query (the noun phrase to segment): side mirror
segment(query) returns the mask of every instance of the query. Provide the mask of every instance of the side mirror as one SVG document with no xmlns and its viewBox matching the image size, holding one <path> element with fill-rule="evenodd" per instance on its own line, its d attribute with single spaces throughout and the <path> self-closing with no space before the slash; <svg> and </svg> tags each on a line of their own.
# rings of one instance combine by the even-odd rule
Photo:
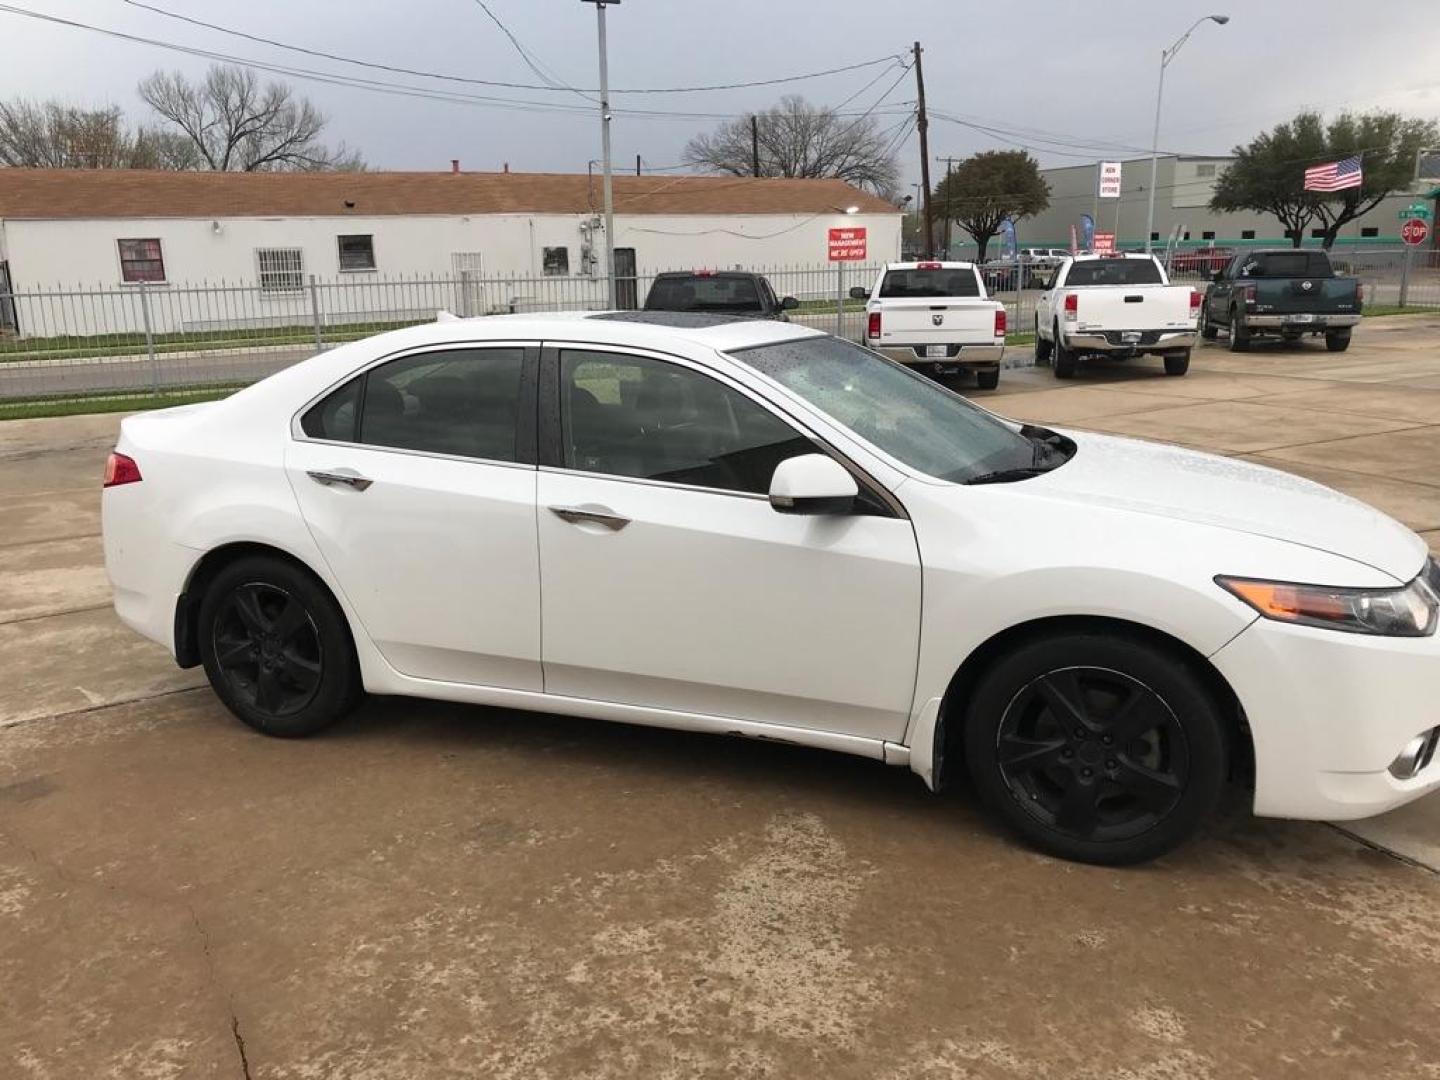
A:
<svg viewBox="0 0 1440 1080">
<path fill-rule="evenodd" d="M 846 514 L 852 512 L 859 490 L 854 478 L 844 467 L 827 455 L 815 453 L 789 458 L 778 465 L 773 475 L 769 491 L 769 500 L 772 508 L 781 513 L 814 515 L 827 514 Z"/>
<path fill-rule="evenodd" d="M 792 310 L 798 308 L 800 304 L 799 300 L 793 296 L 786 296 L 781 301 L 780 307 L 784 310 Z"/>
<path fill-rule="evenodd" d="M 859 300 L 868 300 L 869 296 L 869 290 L 862 286 L 852 286 L 849 291 L 849 298 Z"/>
</svg>

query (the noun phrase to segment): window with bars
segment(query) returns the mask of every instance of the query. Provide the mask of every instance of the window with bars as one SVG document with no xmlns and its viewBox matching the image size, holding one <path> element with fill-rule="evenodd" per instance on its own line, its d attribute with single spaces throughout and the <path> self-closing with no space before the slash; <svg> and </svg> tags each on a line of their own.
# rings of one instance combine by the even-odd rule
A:
<svg viewBox="0 0 1440 1080">
<path fill-rule="evenodd" d="M 569 274 L 568 253 L 568 247 L 544 247 L 543 252 L 543 273 L 547 276 L 563 276 Z"/>
<path fill-rule="evenodd" d="M 166 281 L 161 242 L 158 238 L 141 239 L 121 239 L 117 241 L 120 261 L 122 283 L 162 283 Z"/>
<path fill-rule="evenodd" d="M 302 249 L 297 248 L 270 248 L 256 250 L 260 290 L 262 294 L 279 294 L 301 292 L 304 287 L 304 266 Z"/>
<path fill-rule="evenodd" d="M 1197 178 L 1212 178 L 1216 176 L 1217 171 L 1217 167 L 1215 163 L 1204 163 L 1196 165 L 1196 174 Z"/>
<path fill-rule="evenodd" d="M 373 235 L 341 235 L 337 237 L 338 251 L 338 267 L 341 272 L 372 271 L 376 269 Z"/>
</svg>

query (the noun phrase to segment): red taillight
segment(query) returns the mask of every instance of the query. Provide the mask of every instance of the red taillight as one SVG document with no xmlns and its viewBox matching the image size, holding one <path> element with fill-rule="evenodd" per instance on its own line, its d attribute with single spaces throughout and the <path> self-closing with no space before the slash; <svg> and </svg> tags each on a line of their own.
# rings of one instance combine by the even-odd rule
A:
<svg viewBox="0 0 1440 1080">
<path fill-rule="evenodd" d="M 107 459 L 104 475 L 103 487 L 107 488 L 141 481 L 142 477 L 137 463 L 129 456 L 116 452 L 111 452 Z"/>
<path fill-rule="evenodd" d="M 1359 304 L 1364 302 L 1364 288 L 1363 283 L 1357 283 L 1356 290 L 1356 303 Z"/>
<path fill-rule="evenodd" d="M 921 262 L 917 264 L 917 268 L 921 270 L 937 270 L 942 268 L 942 264 L 939 262 Z"/>
<path fill-rule="evenodd" d="M 1007 314 L 1005 308 L 1001 308 L 995 311 L 994 320 L 994 336 L 997 338 L 1004 338 L 1007 328 Z"/>
<path fill-rule="evenodd" d="M 1067 321 L 1073 321 L 1078 319 L 1078 294 L 1073 293 L 1069 293 L 1065 295 L 1064 308 L 1064 316 Z"/>
<path fill-rule="evenodd" d="M 872 312 L 868 314 L 867 329 L 867 337 L 878 339 L 881 335 L 881 312 Z"/>
<path fill-rule="evenodd" d="M 1199 291 L 1192 290 L 1190 294 L 1189 310 L 1192 317 L 1198 315 L 1202 300 L 1202 295 Z"/>
<path fill-rule="evenodd" d="M 1254 305 L 1256 302 L 1256 288 L 1253 284 L 1240 286 L 1238 291 L 1243 301 L 1246 305 Z"/>
</svg>

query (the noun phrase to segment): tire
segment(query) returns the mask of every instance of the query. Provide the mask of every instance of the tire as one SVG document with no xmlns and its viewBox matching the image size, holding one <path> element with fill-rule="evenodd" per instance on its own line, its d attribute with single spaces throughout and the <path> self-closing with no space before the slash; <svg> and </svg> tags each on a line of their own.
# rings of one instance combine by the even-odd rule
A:
<svg viewBox="0 0 1440 1080">
<path fill-rule="evenodd" d="M 338 721 L 355 707 L 363 695 L 352 639 L 344 616 L 330 593 L 306 571 L 285 560 L 254 555 L 223 568 L 207 588 L 199 610 L 199 644 L 204 669 L 217 696 L 244 723 L 262 733 L 282 737 L 308 736 Z"/>
<path fill-rule="evenodd" d="M 1164 356 L 1164 368 L 1166 376 L 1184 376 L 1188 371 L 1191 358 L 1191 349 L 1186 349 L 1178 353 Z"/>
<path fill-rule="evenodd" d="M 964 760 L 984 804 L 1033 846 L 1060 858 L 1106 865 L 1132 864 L 1155 858 L 1186 840 L 1213 811 L 1222 792 L 1227 766 L 1227 742 L 1221 713 L 1203 681 L 1180 655 L 1123 634 L 1072 633 L 1033 640 L 1000 659 L 976 686 L 966 713 Z"/>
<path fill-rule="evenodd" d="M 982 390 L 992 390 L 997 389 L 1000 375 L 999 368 L 994 369 L 981 369 L 976 372 L 978 388 Z"/>
<path fill-rule="evenodd" d="M 1200 336 L 1203 340 L 1210 341 L 1216 340 L 1218 336 L 1219 330 L 1211 322 L 1207 314 L 1207 305 L 1202 302 L 1199 318 L 1199 332 Z"/>
<path fill-rule="evenodd" d="M 1053 342 L 1042 339 L 1037 319 L 1035 327 L 1035 341 L 1034 354 L 1036 365 L 1042 365 L 1048 363 L 1051 358 L 1053 350 Z"/>
<path fill-rule="evenodd" d="M 1351 332 L 1348 328 L 1342 331 L 1328 332 L 1325 336 L 1326 348 L 1332 352 L 1342 352 L 1348 349 L 1351 339 Z"/>
<path fill-rule="evenodd" d="M 1054 371 L 1056 378 L 1063 379 L 1072 379 L 1076 372 L 1077 360 L 1074 352 L 1065 347 L 1057 325 L 1055 329 L 1053 343 L 1054 349 L 1053 353 Z"/>
<path fill-rule="evenodd" d="M 1240 312 L 1236 309 L 1230 313 L 1230 330 L 1229 349 L 1233 352 L 1241 352 L 1248 351 L 1250 344 L 1250 336 L 1246 329 Z"/>
</svg>

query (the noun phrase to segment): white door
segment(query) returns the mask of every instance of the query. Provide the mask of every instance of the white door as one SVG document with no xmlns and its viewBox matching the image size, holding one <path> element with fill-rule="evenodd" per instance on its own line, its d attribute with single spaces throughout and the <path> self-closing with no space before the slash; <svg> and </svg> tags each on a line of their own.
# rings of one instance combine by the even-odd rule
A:
<svg viewBox="0 0 1440 1080">
<path fill-rule="evenodd" d="M 531 690 L 541 690 L 538 567 L 533 440 L 534 397 L 521 388 L 532 385 L 537 350 L 503 346 L 429 350 L 392 360 L 347 383 L 307 411 L 287 452 L 287 471 L 309 529 L 364 628 L 390 664 L 403 674 L 430 679 Z"/>
<path fill-rule="evenodd" d="M 735 387 L 683 364 L 616 352 L 561 349 L 547 355 L 541 379 L 558 379 L 559 421 L 541 434 L 546 446 L 538 485 L 545 684 L 550 693 L 891 739 L 902 737 L 913 697 L 920 617 L 920 565 L 911 523 L 874 498 L 857 513 L 831 516 L 788 515 L 773 510 L 764 495 L 777 462 L 816 449 L 814 442 Z"/>
</svg>

